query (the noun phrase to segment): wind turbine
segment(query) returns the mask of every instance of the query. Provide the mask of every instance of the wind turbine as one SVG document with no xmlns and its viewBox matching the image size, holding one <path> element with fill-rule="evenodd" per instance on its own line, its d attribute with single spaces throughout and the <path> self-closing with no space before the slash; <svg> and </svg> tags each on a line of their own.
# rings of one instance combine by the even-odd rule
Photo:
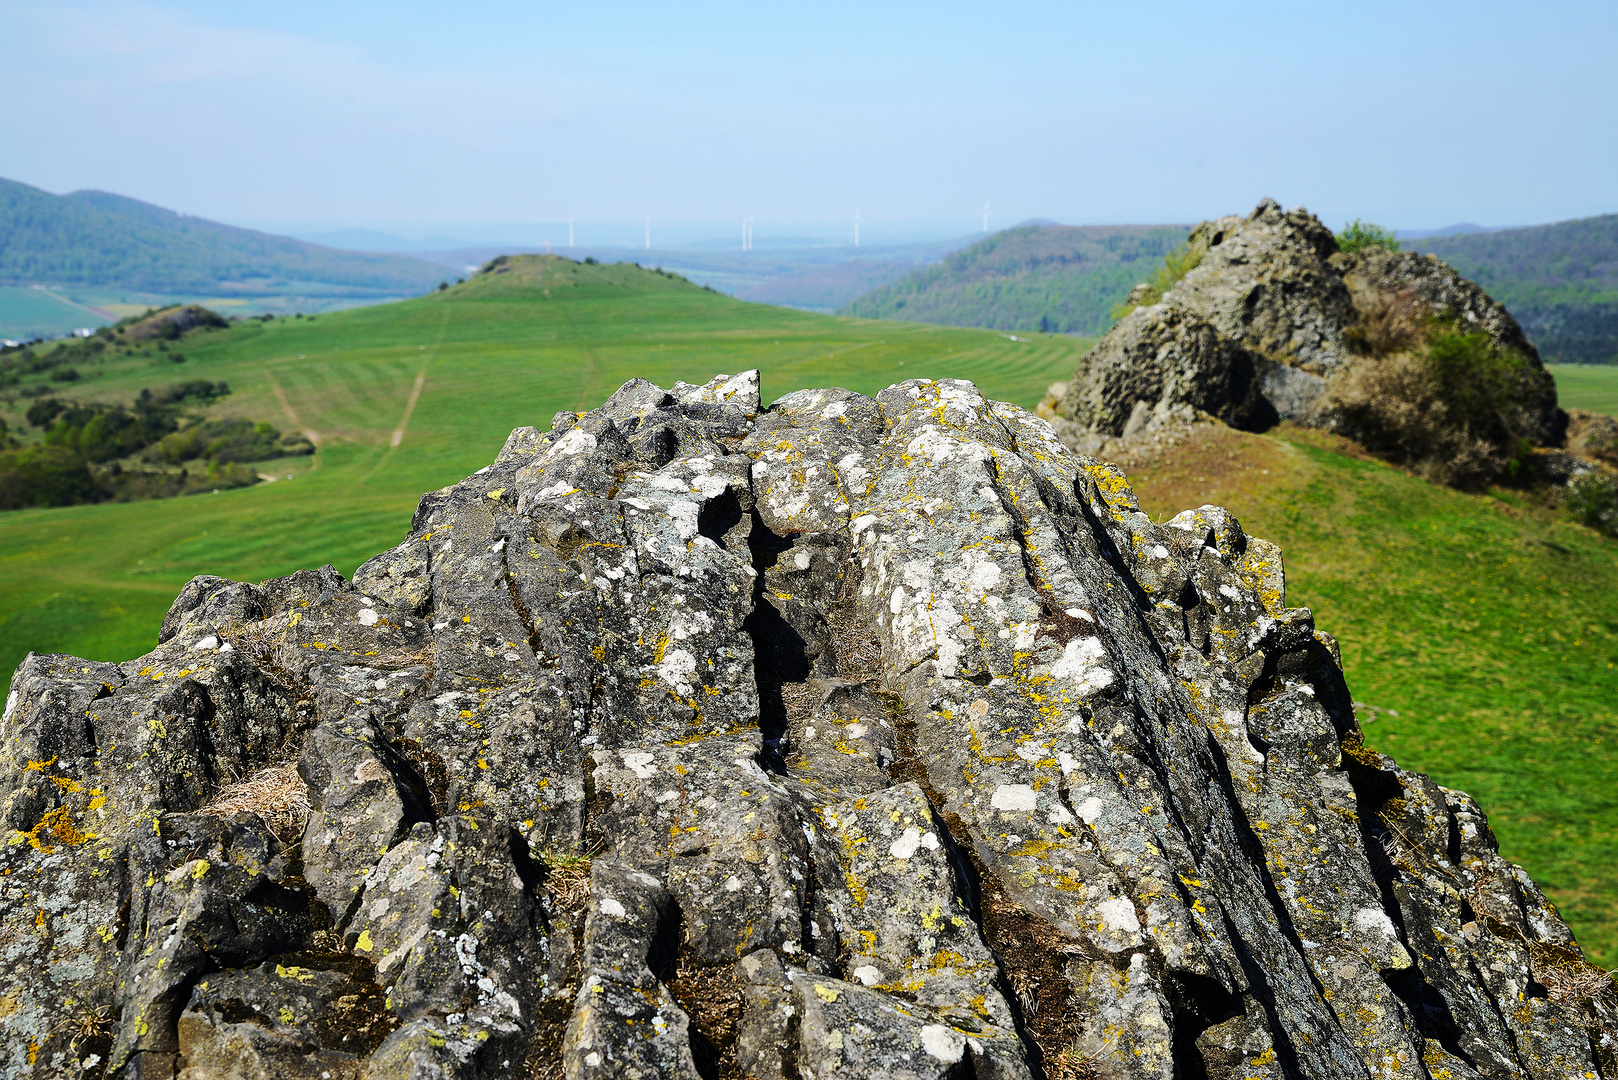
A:
<svg viewBox="0 0 1618 1080">
<path fill-rule="evenodd" d="M 569 241 L 568 245 L 570 249 L 574 247 L 574 216 L 569 216 L 568 220 L 569 237 Z"/>
<path fill-rule="evenodd" d="M 743 227 L 743 251 L 749 251 L 753 249 L 752 222 L 756 219 L 751 214 L 743 219 L 742 223 Z"/>
<path fill-rule="evenodd" d="M 990 202 L 986 200 L 982 213 L 983 217 L 983 226 L 982 230 L 985 234 L 989 232 L 990 207 Z"/>
<path fill-rule="evenodd" d="M 856 208 L 854 216 L 854 245 L 857 249 L 860 245 L 860 210 Z"/>
</svg>

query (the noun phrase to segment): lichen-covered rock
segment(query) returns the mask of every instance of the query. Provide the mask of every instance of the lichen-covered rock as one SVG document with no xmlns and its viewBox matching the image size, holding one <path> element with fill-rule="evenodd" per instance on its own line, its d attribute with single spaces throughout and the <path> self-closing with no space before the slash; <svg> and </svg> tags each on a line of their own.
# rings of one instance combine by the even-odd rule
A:
<svg viewBox="0 0 1618 1080">
<path fill-rule="evenodd" d="M 1201 260 L 1156 302 L 1133 308 L 1078 365 L 1071 380 L 1057 385 L 1041 410 L 1070 445 L 1088 454 L 1205 416 L 1244 430 L 1264 430 L 1282 419 L 1318 425 L 1334 421 L 1331 380 L 1368 361 L 1364 356 L 1365 323 L 1393 310 L 1406 322 L 1445 318 L 1468 330 L 1483 330 L 1495 344 L 1526 358 L 1528 367 L 1516 394 L 1510 426 L 1515 437 L 1543 447 L 1560 444 L 1566 424 L 1551 380 L 1515 319 L 1499 303 L 1434 256 L 1372 248 L 1350 255 L 1339 252 L 1331 231 L 1301 207 L 1287 212 L 1267 198 L 1247 217 L 1228 216 L 1196 226 L 1187 247 Z"/>
<path fill-rule="evenodd" d="M 1071 452 L 1045 423 L 962 382 L 913 380 L 870 398 L 844 390 L 798 392 L 763 410 L 755 373 L 666 389 L 635 379 L 599 409 L 516 431 L 489 468 L 424 498 L 405 541 L 346 580 L 329 567 L 255 585 L 199 577 L 180 594 L 154 653 L 122 665 L 31 655 L 17 673 L 1 726 L 0 1075 L 143 1077 L 862 1077 L 1565 1078 L 1610 1075 L 1616 1065 L 1613 991 L 1528 876 L 1502 859 L 1475 803 L 1364 748 L 1333 640 L 1305 609 L 1287 608 L 1281 554 L 1215 506 L 1153 523 L 1115 469 Z M 236 780 L 294 760 L 310 809 L 300 830 L 211 805 Z M 1320 359 L 1334 341 L 1325 322 L 1291 345 Z M 1248 338 L 1274 346 L 1275 321 L 1256 320 Z"/>
</svg>

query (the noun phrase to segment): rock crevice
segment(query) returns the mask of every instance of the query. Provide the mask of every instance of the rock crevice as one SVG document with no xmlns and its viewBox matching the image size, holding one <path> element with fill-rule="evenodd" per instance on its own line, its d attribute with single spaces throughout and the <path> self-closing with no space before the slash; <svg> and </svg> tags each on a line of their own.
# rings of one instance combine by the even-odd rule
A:
<svg viewBox="0 0 1618 1080">
<path fill-rule="evenodd" d="M 255 585 L 198 577 L 180 593 L 153 653 L 120 666 L 36 654 L 19 669 L 4 715 L 0 802 L 12 840 L 1 848 L 0 1073 L 39 1076 L 588 1077 L 1565 1077 L 1612 1072 L 1613 997 L 1528 875 L 1501 859 L 1478 806 L 1363 747 L 1333 640 L 1306 609 L 1286 607 L 1281 553 L 1214 506 L 1153 523 L 1116 469 L 1072 452 L 1045 422 L 957 381 L 911 380 L 870 398 L 844 390 L 798 391 L 762 408 L 756 372 L 670 389 L 632 380 L 598 409 L 514 432 L 494 464 L 422 500 L 405 541 L 344 578 L 329 568 Z M 311 809 L 300 832 L 282 836 L 258 813 L 203 814 L 224 783 L 294 754 Z M 1330 327 L 1294 345 L 1301 357 L 1330 345 Z"/>
</svg>

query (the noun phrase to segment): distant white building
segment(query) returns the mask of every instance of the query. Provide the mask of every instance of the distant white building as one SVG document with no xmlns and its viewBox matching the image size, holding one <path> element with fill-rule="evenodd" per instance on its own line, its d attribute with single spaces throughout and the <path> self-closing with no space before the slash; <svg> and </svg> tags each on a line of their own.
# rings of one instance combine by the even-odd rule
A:
<svg viewBox="0 0 1618 1080">
<path fill-rule="evenodd" d="M 80 328 L 73 331 L 73 336 L 81 338 L 87 338 L 92 336 L 96 332 L 91 328 Z"/>
<path fill-rule="evenodd" d="M 0 339 L 0 348 L 15 348 L 21 346 L 22 342 L 17 340 L 9 339 Z"/>
</svg>

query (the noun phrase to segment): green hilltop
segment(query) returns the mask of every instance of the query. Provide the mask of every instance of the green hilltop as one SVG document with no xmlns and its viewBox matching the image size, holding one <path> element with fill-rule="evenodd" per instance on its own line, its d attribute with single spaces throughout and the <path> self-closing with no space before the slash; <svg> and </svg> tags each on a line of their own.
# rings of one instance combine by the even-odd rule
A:
<svg viewBox="0 0 1618 1080">
<path fill-rule="evenodd" d="M 1190 230 L 1184 226 L 1067 226 L 1052 224 L 1029 224 L 999 232 L 978 243 L 861 296 L 841 309 L 841 313 L 869 318 L 899 319 L 960 326 L 980 326 L 1003 330 L 1087 334 L 1102 334 L 1111 323 L 1110 313 L 1136 283 L 1151 276 L 1163 257 L 1181 244 Z"/>
<path fill-rule="evenodd" d="M 440 280 L 444 268 L 409 256 L 353 253 L 183 215 L 133 199 L 98 191 L 78 191 L 61 197 L 15 181 L 0 179 L 0 283 L 107 286 L 164 293 L 217 292 L 240 295 L 310 291 L 353 296 L 392 297 L 424 292 Z"/>
<path fill-rule="evenodd" d="M 1411 240 L 1404 246 L 1439 256 L 1508 307 L 1545 359 L 1567 363 L 1618 363 L 1618 213 L 1532 227 Z"/>
<path fill-rule="evenodd" d="M 249 321 L 187 339 L 185 376 L 227 381 L 233 391 L 210 406 L 212 417 L 269 418 L 282 430 L 312 438 L 318 453 L 261 465 L 277 481 L 211 495 L 0 513 L 0 672 L 7 676 L 27 650 L 64 651 L 97 659 L 128 659 L 152 647 L 161 617 L 184 582 L 199 572 L 252 581 L 332 561 L 343 573 L 404 537 L 417 497 L 489 464 L 515 425 L 547 426 L 555 411 L 593 408 L 629 377 L 703 382 L 716 373 L 761 368 L 766 401 L 798 387 L 842 385 L 868 393 L 909 377 L 969 377 L 992 396 L 1032 407 L 1052 380 L 1066 377 L 1091 340 L 897 322 L 843 318 L 743 303 L 651 269 L 528 256 L 501 261 L 461 285 L 414 300 L 309 317 Z M 1598 963 L 1618 964 L 1618 799 L 1609 780 L 1618 770 L 1618 564 L 1613 543 L 1501 489 L 1481 496 L 1440 488 L 1311 433 L 1288 429 L 1193 447 L 1131 477 L 1154 516 L 1212 501 L 1230 504 L 1250 529 L 1286 550 L 1289 603 L 1310 606 L 1342 642 L 1349 683 L 1366 711 L 1368 742 L 1481 799 L 1509 857 L 1525 865 L 1556 900 Z M 85 399 L 122 402 L 175 375 L 167 360 L 121 354 L 86 370 L 71 392 Z M 1583 385 L 1581 400 L 1618 399 L 1613 386 Z"/>
</svg>

